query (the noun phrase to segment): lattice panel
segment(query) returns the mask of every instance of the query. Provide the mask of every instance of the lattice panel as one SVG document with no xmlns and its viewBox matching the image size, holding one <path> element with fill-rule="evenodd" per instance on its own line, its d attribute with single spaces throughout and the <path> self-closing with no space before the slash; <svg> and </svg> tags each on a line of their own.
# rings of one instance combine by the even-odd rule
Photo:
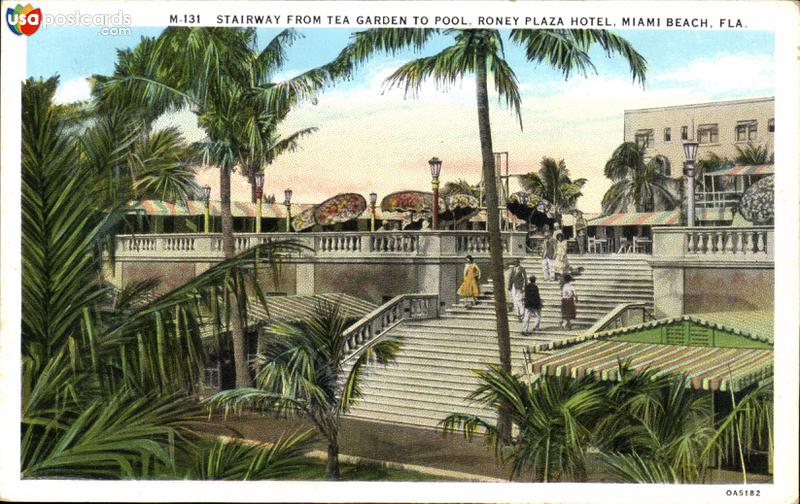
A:
<svg viewBox="0 0 800 504">
<path fill-rule="evenodd" d="M 688 345 L 705 346 L 711 346 L 712 342 L 713 330 L 709 328 L 696 326 L 689 326 L 688 337 Z"/>
<path fill-rule="evenodd" d="M 666 326 L 664 333 L 665 337 L 665 343 L 670 344 L 685 344 L 684 326 L 680 325 Z"/>
</svg>

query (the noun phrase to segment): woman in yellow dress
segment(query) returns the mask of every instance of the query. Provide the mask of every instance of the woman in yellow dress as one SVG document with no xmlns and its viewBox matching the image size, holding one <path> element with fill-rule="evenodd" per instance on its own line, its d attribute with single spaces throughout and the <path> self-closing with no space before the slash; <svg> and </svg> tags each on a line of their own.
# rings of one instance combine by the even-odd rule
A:
<svg viewBox="0 0 800 504">
<path fill-rule="evenodd" d="M 477 305 L 477 299 L 480 294 L 480 289 L 478 283 L 481 273 L 479 267 L 475 264 L 472 256 L 469 255 L 465 257 L 467 262 L 464 268 L 463 279 L 462 283 L 458 289 L 456 294 L 464 298 L 472 297 L 472 306 Z M 468 303 L 466 306 L 469 307 Z"/>
</svg>

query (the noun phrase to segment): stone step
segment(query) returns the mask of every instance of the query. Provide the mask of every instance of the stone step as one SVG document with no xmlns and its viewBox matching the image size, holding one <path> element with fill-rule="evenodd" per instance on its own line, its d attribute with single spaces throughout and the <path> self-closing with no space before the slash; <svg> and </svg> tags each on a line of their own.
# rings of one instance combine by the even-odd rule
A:
<svg viewBox="0 0 800 504">
<path fill-rule="evenodd" d="M 397 410 L 411 412 L 418 416 L 424 416 L 437 422 L 451 413 L 483 414 L 492 413 L 492 410 L 469 405 L 465 397 L 454 398 L 440 397 L 395 397 L 388 395 L 369 394 L 366 392 L 359 402 L 358 409 L 368 409 L 382 411 Z"/>
<path fill-rule="evenodd" d="M 405 340 L 411 342 L 419 340 L 448 341 L 457 340 L 461 342 L 482 342 L 488 344 L 496 341 L 496 329 L 493 327 L 489 329 L 472 329 L 459 326 L 439 327 L 409 326 L 396 329 L 393 334 L 401 337 Z M 582 327 L 572 331 L 568 331 L 558 328 L 542 327 L 531 337 L 524 337 L 518 334 L 517 330 L 521 330 L 521 324 L 517 322 L 520 327 L 509 327 L 512 331 L 511 338 L 512 345 L 517 344 L 523 345 L 532 341 L 552 341 L 561 340 L 567 337 L 580 334 Z"/>
<path fill-rule="evenodd" d="M 411 426 L 414 427 L 442 431 L 437 421 L 440 419 L 434 419 L 424 415 L 418 415 L 412 410 L 405 408 L 388 408 L 385 410 L 373 409 L 371 403 L 370 405 L 358 407 L 351 411 L 345 416 L 369 421 Z M 485 418 L 493 421 L 497 416 L 491 416 L 488 413 Z"/>
</svg>

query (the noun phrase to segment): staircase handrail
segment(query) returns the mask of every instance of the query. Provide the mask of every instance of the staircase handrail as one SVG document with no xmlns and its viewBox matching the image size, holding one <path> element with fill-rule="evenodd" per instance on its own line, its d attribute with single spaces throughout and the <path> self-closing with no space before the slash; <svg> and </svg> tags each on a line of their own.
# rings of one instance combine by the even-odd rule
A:
<svg viewBox="0 0 800 504">
<path fill-rule="evenodd" d="M 404 320 L 411 319 L 419 320 L 424 319 L 439 318 L 439 294 L 423 293 L 399 294 L 382 305 L 365 315 L 351 326 L 345 330 L 344 335 L 347 341 L 346 348 L 348 355 L 346 361 L 359 354 L 361 350 L 383 335 L 389 329 Z"/>
<path fill-rule="evenodd" d="M 639 301 L 640 302 L 631 302 L 621 303 L 617 305 L 608 313 L 592 325 L 586 332 L 586 334 L 593 334 L 615 328 L 622 327 L 623 319 L 627 317 L 629 313 L 637 310 L 641 310 L 642 318 L 642 322 L 646 322 L 655 318 L 650 307 L 647 303 Z"/>
</svg>

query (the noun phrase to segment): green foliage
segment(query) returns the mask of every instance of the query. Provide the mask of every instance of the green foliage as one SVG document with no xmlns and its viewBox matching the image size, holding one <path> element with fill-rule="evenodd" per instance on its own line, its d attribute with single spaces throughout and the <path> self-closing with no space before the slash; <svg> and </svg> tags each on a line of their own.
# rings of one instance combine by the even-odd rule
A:
<svg viewBox="0 0 800 504">
<path fill-rule="evenodd" d="M 667 374 L 651 369 L 633 371 L 627 363 L 620 362 L 617 382 L 597 382 L 591 374 L 579 379 L 538 374 L 530 379 L 512 375 L 495 365 L 474 372 L 480 377 L 480 384 L 468 398 L 476 405 L 508 408 L 519 432 L 504 450 L 498 445 L 497 426 L 490 421 L 475 415 L 451 414 L 439 423 L 446 434 L 460 430 L 467 440 L 482 432 L 502 460 L 512 462 L 511 479 L 528 474 L 541 481 L 580 481 L 586 478 L 586 455 L 591 446 L 600 452 L 600 458 L 613 481 L 648 483 L 705 483 L 714 457 L 724 462 L 744 464 L 744 453 L 772 453 L 773 394 L 771 382 L 761 385 L 738 399 L 733 410 L 715 421 L 711 415 L 710 395 L 689 388 L 686 377 Z"/>
<path fill-rule="evenodd" d="M 549 157 L 542 157 L 538 173 L 529 173 L 520 180 L 525 190 L 550 203 L 556 214 L 561 215 L 574 209 L 578 198 L 582 196 L 582 189 L 588 180 L 581 178 L 572 181 L 564 159 L 557 161 Z"/>
<path fill-rule="evenodd" d="M 111 235 L 117 216 L 92 196 L 91 175 L 114 169 L 116 155 L 98 155 L 91 164 L 80 161 L 81 135 L 51 102 L 56 78 L 43 82 L 27 81 L 22 88 L 23 131 L 22 142 L 22 380 L 21 475 L 27 478 L 144 478 L 178 474 L 175 452 L 194 452 L 193 431 L 201 411 L 190 395 L 198 385 L 205 354 L 199 328 L 210 312 L 215 327 L 225 326 L 231 292 L 254 292 L 263 302 L 263 295 L 252 281 L 256 253 L 267 263 L 276 261 L 283 252 L 298 249 L 292 244 L 265 245 L 217 265 L 187 283 L 158 296 L 151 293 L 157 281 L 138 282 L 116 293 L 102 281 L 101 246 Z"/>
<path fill-rule="evenodd" d="M 734 158 L 737 164 L 750 165 L 774 164 L 774 153 L 770 153 L 768 145 L 755 145 L 749 141 L 746 146 L 734 145 L 738 155 Z"/>
<path fill-rule="evenodd" d="M 478 404 L 495 408 L 505 407 L 510 410 L 512 420 L 519 430 L 509 449 L 499 451 L 502 458 L 513 462 L 510 480 L 528 471 L 533 473 L 535 479 L 546 482 L 583 480 L 586 476 L 585 462 L 586 452 L 590 445 L 593 422 L 602 409 L 604 403 L 600 386 L 590 378 L 579 380 L 561 377 L 541 376 L 529 383 L 491 364 L 488 369 L 474 371 L 482 382 L 468 398 Z M 491 442 L 497 447 L 497 430 L 495 426 L 479 417 L 461 414 L 451 414 L 440 423 L 447 433 L 463 428 L 464 436 L 469 439 L 477 432 L 483 431 Z"/>
<path fill-rule="evenodd" d="M 400 349 L 399 341 L 392 338 L 383 338 L 369 343 L 352 356 L 348 350 L 346 329 L 348 322 L 339 305 L 322 301 L 318 304 L 314 315 L 298 323 L 272 324 L 264 335 L 266 352 L 258 361 L 260 368 L 256 377 L 257 388 L 242 388 L 219 392 L 205 401 L 208 405 L 237 413 L 245 408 L 289 414 L 298 414 L 310 420 L 333 447 L 337 447 L 340 415 L 347 412 L 362 395 L 360 383 L 364 368 L 371 364 L 387 365 L 394 360 Z"/>
<path fill-rule="evenodd" d="M 203 445 L 195 459 L 191 475 L 191 479 L 239 481 L 278 479 L 289 477 L 307 469 L 308 461 L 303 455 L 313 438 L 314 432 L 310 430 L 286 437 L 273 444 L 249 444 L 233 439 L 224 438 L 211 445 Z"/>
<path fill-rule="evenodd" d="M 674 208 L 678 203 L 668 188 L 669 177 L 665 173 L 665 167 L 661 158 L 655 157 L 645 163 L 644 158 L 644 149 L 640 147 L 634 142 L 625 142 L 616 148 L 604 169 L 605 176 L 613 181 L 612 185 L 603 196 L 602 205 L 605 214 L 627 211 L 630 205 L 634 205 L 637 212 L 647 212 L 656 210 L 656 206 L 660 203 L 668 210 Z"/>
</svg>

